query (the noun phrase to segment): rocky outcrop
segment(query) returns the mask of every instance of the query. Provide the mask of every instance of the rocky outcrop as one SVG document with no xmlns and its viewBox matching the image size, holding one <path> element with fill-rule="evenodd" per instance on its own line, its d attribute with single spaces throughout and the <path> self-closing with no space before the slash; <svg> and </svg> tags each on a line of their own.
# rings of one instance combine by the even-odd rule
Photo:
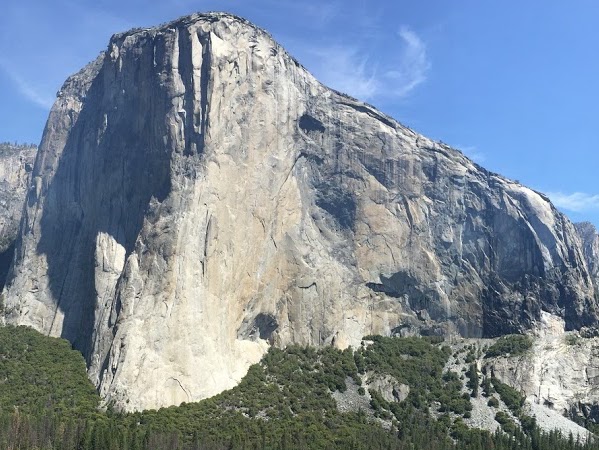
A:
<svg viewBox="0 0 599 450">
<path fill-rule="evenodd" d="M 573 421 L 568 407 L 577 404 L 577 400 L 591 393 L 587 386 L 580 384 L 577 375 L 580 371 L 568 364 L 574 361 L 583 364 L 589 364 L 587 356 L 576 357 L 577 345 L 569 342 L 576 332 L 564 332 L 564 320 L 543 311 L 541 319 L 529 334 L 533 344 L 532 348 L 517 356 L 507 354 L 499 357 L 487 357 L 487 351 L 493 344 L 497 343 L 497 339 L 451 339 L 442 345 L 450 345 L 451 353 L 443 371 L 461 375 L 476 367 L 479 382 L 475 393 L 470 376 L 461 391 L 469 396 L 472 409 L 469 417 L 464 418 L 464 423 L 472 428 L 485 429 L 493 433 L 501 427 L 496 418 L 499 411 L 509 417 L 516 423 L 521 425 L 521 419 L 508 406 L 497 391 L 493 387 L 493 376 L 516 389 L 524 398 L 521 414 L 535 418 L 538 427 L 547 432 L 559 431 L 566 436 L 573 435 L 574 439 L 579 439 L 584 442 L 590 432 Z M 557 398 L 554 394 L 559 394 L 559 402 L 553 403 Z M 595 400 L 592 393 L 587 399 Z M 564 384 L 563 379 L 567 387 L 563 389 Z"/>
<path fill-rule="evenodd" d="M 390 402 L 402 402 L 408 397 L 410 390 L 409 385 L 400 383 L 393 377 L 389 375 L 378 375 L 370 373 L 366 378 L 366 384 L 367 388 L 378 392 L 385 401 Z"/>
<path fill-rule="evenodd" d="M 516 357 L 501 357 L 485 360 L 486 372 L 491 374 L 520 391 L 533 405 L 542 405 L 562 415 L 583 420 L 599 423 L 599 340 L 597 330 L 584 329 L 580 332 L 565 332 L 563 319 L 544 312 L 535 332 L 533 348 L 524 355 Z"/>
<path fill-rule="evenodd" d="M 530 328 L 546 310 L 563 318 L 569 330 L 594 323 L 598 317 L 594 289 L 574 226 L 541 194 L 481 168 L 457 151 L 425 138 L 368 105 L 324 87 L 266 33 L 238 17 L 215 13 L 189 16 L 157 28 L 135 30 L 113 36 L 105 53 L 65 83 L 51 112 L 37 158 L 13 274 L 6 292 L 8 322 L 30 325 L 46 333 L 67 338 L 88 358 L 89 374 L 109 403 L 128 410 L 162 406 L 200 399 L 232 387 L 271 344 L 356 345 L 367 334 L 459 333 L 465 336 L 492 336 Z"/>
<path fill-rule="evenodd" d="M 599 289 L 599 234 L 595 226 L 589 222 L 581 222 L 574 225 L 582 241 L 583 252 L 589 272 L 593 280 L 596 289 Z"/>
<path fill-rule="evenodd" d="M 16 240 L 24 203 L 37 150 L 37 146 L 27 145 L 15 145 L 8 143 L 0 143 L 0 290 L 4 287 L 8 271 L 13 258 Z"/>
</svg>

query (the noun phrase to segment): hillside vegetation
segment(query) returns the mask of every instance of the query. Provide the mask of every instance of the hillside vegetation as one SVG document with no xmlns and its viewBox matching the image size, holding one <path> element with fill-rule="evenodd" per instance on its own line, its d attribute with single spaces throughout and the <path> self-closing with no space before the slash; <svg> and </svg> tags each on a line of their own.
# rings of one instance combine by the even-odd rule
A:
<svg viewBox="0 0 599 450">
<path fill-rule="evenodd" d="M 238 387 L 207 400 L 159 410 L 127 414 L 98 410 L 99 398 L 86 377 L 83 358 L 63 340 L 45 337 L 30 329 L 7 327 L 0 330 L 0 449 L 84 450 L 157 449 L 189 450 L 214 449 L 413 449 L 421 450 L 544 449 L 568 450 L 599 449 L 599 445 L 593 443 L 581 444 L 555 433 L 543 435 L 532 420 L 519 416 L 521 427 L 504 414 L 497 414 L 503 430 L 494 434 L 466 427 L 463 420 L 471 411 L 470 394 L 464 393 L 462 375 L 443 370 L 451 350 L 439 340 L 430 338 L 398 338 L 368 337 L 368 345 L 342 351 L 329 347 L 320 349 L 292 346 L 284 350 L 272 348 L 259 364 L 252 366 Z M 380 375 L 390 377 L 411 388 L 403 401 L 390 401 L 375 389 L 366 390 L 362 380 Z M 344 392 L 357 384 L 360 395 L 370 399 L 367 408 L 344 413 L 339 411 L 331 394 L 335 391 Z M 494 386 L 518 413 L 519 395 L 493 380 Z"/>
</svg>

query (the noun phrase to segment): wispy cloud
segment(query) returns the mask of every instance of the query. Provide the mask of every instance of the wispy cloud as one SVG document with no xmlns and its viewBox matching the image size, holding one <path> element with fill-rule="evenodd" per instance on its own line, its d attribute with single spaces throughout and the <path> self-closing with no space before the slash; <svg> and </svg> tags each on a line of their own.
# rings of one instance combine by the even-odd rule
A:
<svg viewBox="0 0 599 450">
<path fill-rule="evenodd" d="M 420 85 L 425 82 L 432 65 L 427 55 L 426 44 L 416 33 L 406 26 L 402 26 L 397 34 L 399 41 L 395 44 L 387 42 L 390 48 L 385 58 L 373 58 L 367 49 L 352 45 L 335 45 L 323 48 L 313 48 L 305 49 L 307 66 L 321 81 L 333 88 L 361 99 L 371 100 L 383 97 L 403 98 L 408 96 Z M 394 44 L 397 48 L 393 49 Z"/>
<path fill-rule="evenodd" d="M 312 50 L 310 53 L 317 58 L 316 76 L 321 79 L 324 83 L 342 92 L 347 93 L 356 97 L 365 99 L 369 99 L 376 95 L 380 88 L 379 83 L 375 76 L 375 71 L 369 62 L 368 57 L 361 53 L 355 48 L 339 46 L 332 46 L 324 49 Z"/>
<path fill-rule="evenodd" d="M 599 210 L 599 194 L 590 194 L 578 192 L 567 194 L 560 192 L 548 192 L 546 193 L 555 205 L 566 210 L 576 212 L 582 212 L 594 210 Z"/>
<path fill-rule="evenodd" d="M 339 0 L 330 0 L 326 1 L 316 0 L 307 0 L 300 2 L 282 2 L 279 0 L 260 0 L 263 8 L 270 17 L 274 15 L 280 15 L 280 19 L 283 23 L 289 19 L 296 20 L 302 16 L 302 25 L 305 29 L 310 28 L 321 29 L 329 26 L 332 21 L 334 21 L 347 13 L 347 5 Z M 217 3 L 225 4 L 219 9 L 227 10 L 227 7 L 233 6 L 238 2 L 234 0 L 221 0 Z M 195 4 L 198 0 L 169 0 L 172 2 L 180 4 Z"/>
<path fill-rule="evenodd" d="M 427 55 L 426 45 L 418 35 L 407 26 L 402 26 L 399 31 L 399 36 L 403 43 L 399 59 L 399 65 L 394 69 L 385 72 L 384 76 L 396 85 L 392 92 L 399 97 L 403 97 L 407 95 L 426 80 L 431 67 L 431 63 Z"/>
<path fill-rule="evenodd" d="M 478 150 L 476 146 L 458 145 L 460 144 L 454 146 L 461 151 L 466 156 L 475 162 L 479 163 L 483 163 L 486 159 L 486 155 L 482 152 Z"/>
<path fill-rule="evenodd" d="M 315 24 L 319 27 L 323 27 L 329 25 L 331 21 L 335 19 L 339 14 L 344 5 L 340 2 L 322 3 L 318 2 L 317 4 L 303 3 L 297 3 L 293 2 L 288 5 L 292 5 L 300 10 L 299 12 L 309 16 L 311 23 Z M 282 3 L 277 0 L 277 3 Z"/>
<path fill-rule="evenodd" d="M 0 58 L 0 68 L 13 82 L 20 93 L 29 101 L 45 109 L 50 109 L 54 101 L 52 97 L 41 93 L 36 89 L 23 77 L 4 60 Z"/>
</svg>

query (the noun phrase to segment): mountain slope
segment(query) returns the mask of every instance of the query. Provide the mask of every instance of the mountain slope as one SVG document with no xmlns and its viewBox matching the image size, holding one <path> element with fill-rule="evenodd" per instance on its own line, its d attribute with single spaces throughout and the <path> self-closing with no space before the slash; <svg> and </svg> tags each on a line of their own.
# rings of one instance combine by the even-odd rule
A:
<svg viewBox="0 0 599 450">
<path fill-rule="evenodd" d="M 564 318 L 568 330 L 595 323 L 598 313 L 594 287 L 575 228 L 543 195 L 481 168 L 455 150 L 425 138 L 365 104 L 324 87 L 265 32 L 228 13 L 194 14 L 157 28 L 135 30 L 113 36 L 105 53 L 65 83 L 51 112 L 37 158 L 14 273 L 6 290 L 7 322 L 30 325 L 47 334 L 65 337 L 86 355 L 91 378 L 105 398 L 120 408 L 134 410 L 195 401 L 234 386 L 272 344 L 357 345 L 365 334 L 459 333 L 465 336 L 493 336 L 532 328 L 544 310 Z"/>
</svg>

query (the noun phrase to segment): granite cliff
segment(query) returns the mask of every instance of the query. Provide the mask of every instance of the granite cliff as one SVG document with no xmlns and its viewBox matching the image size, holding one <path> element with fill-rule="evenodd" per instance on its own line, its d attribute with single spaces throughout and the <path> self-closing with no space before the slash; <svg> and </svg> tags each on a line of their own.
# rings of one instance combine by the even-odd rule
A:
<svg viewBox="0 0 599 450">
<path fill-rule="evenodd" d="M 4 286 L 8 271 L 14 255 L 15 244 L 24 203 L 37 150 L 37 146 L 29 145 L 19 145 L 7 143 L 0 143 L 0 289 Z"/>
<path fill-rule="evenodd" d="M 574 225 L 582 241 L 583 249 L 583 253 L 587 262 L 587 266 L 596 288 L 599 286 L 599 235 L 595 226 L 589 222 L 581 222 Z"/>
<path fill-rule="evenodd" d="M 563 319 L 567 330 L 595 324 L 599 311 L 588 259 L 574 225 L 554 208 L 546 196 L 479 167 L 456 150 L 414 132 L 370 106 L 323 86 L 262 30 L 240 18 L 220 13 L 192 15 L 162 26 L 115 35 L 97 59 L 65 82 L 51 111 L 34 169 L 13 270 L 6 289 L 6 322 L 29 325 L 49 335 L 66 337 L 86 356 L 90 376 L 106 400 L 123 409 L 136 410 L 199 400 L 233 386 L 272 344 L 355 345 L 367 334 L 460 334 L 467 337 L 490 337 L 534 328 L 545 311 Z"/>
</svg>

